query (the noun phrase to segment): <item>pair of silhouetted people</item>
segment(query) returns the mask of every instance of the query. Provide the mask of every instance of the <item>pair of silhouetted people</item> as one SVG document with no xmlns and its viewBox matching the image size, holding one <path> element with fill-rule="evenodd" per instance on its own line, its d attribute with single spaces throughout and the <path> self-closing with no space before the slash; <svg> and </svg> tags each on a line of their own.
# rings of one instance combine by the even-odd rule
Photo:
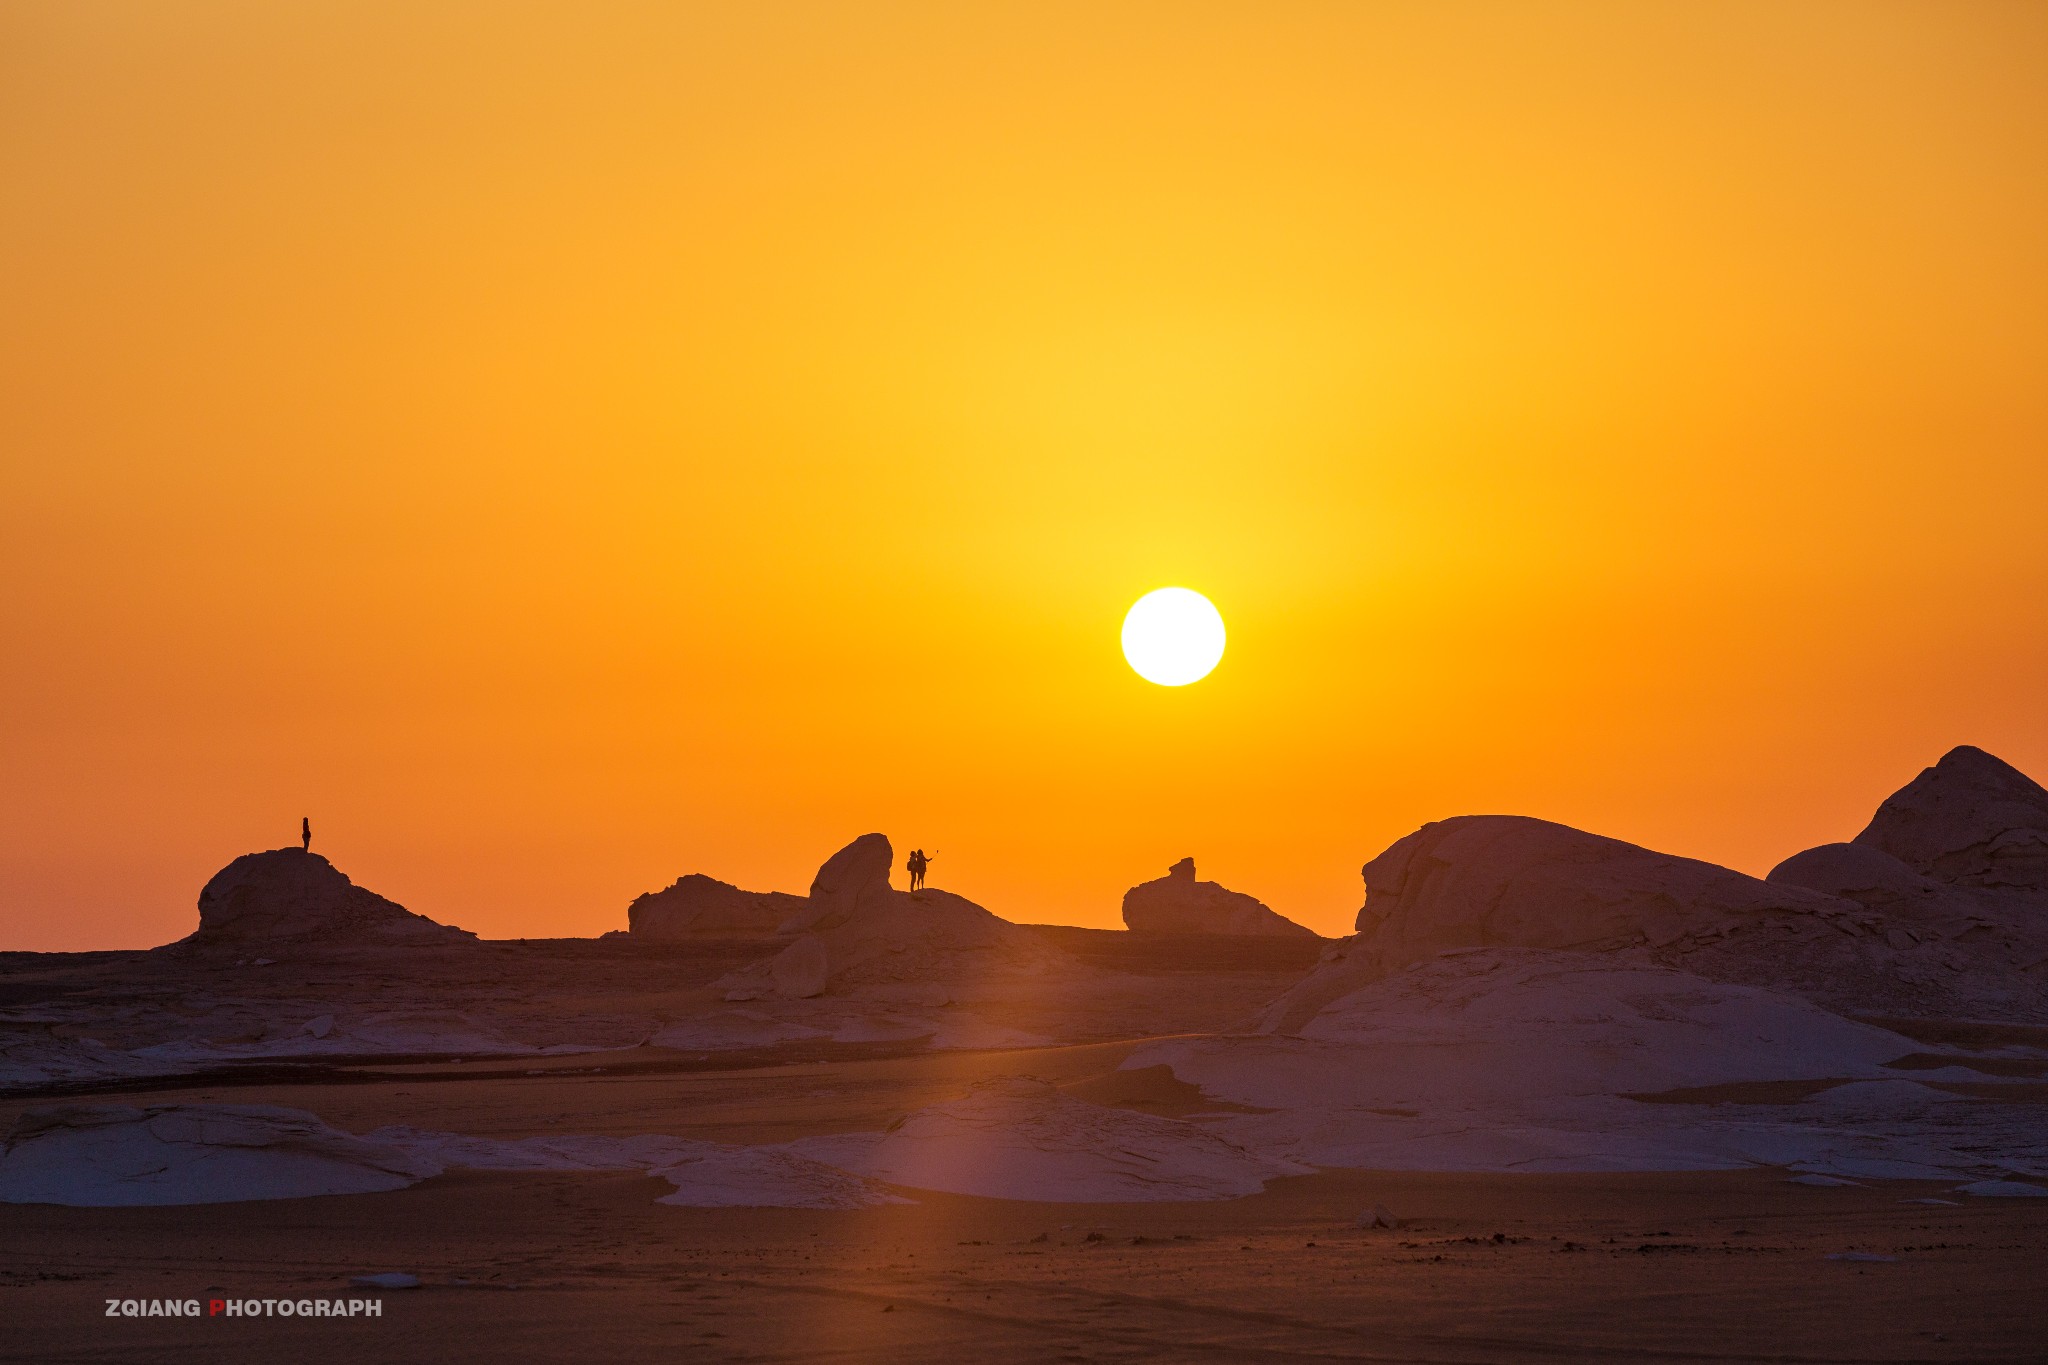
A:
<svg viewBox="0 0 2048 1365">
<path fill-rule="evenodd" d="M 309 817 L 302 817 L 302 843 L 303 851 L 310 852 L 310 822 Z"/>
<path fill-rule="evenodd" d="M 914 891 L 925 885 L 926 871 L 929 863 L 935 860 L 934 856 L 928 855 L 921 849 L 915 849 L 908 857 L 906 865 L 910 878 L 910 889 Z"/>
</svg>

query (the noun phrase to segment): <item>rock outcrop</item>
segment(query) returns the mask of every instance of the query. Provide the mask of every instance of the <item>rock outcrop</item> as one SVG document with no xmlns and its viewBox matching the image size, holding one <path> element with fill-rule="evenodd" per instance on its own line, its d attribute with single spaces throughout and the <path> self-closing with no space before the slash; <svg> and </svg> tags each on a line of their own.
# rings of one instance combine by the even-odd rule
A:
<svg viewBox="0 0 2048 1365">
<path fill-rule="evenodd" d="M 1796 887 L 1775 885 L 1717 865 L 1655 851 L 1551 822 L 1520 816 L 1465 816 L 1435 822 L 1396 842 L 1362 869 L 1368 896 L 1356 922 L 1390 969 L 1451 948 L 1490 946 L 1593 950 L 1638 946 L 1659 947 L 1691 935 L 1720 934 L 1741 923 L 1840 908 L 1830 898 Z"/>
<path fill-rule="evenodd" d="M 833 994 L 935 1007 L 970 997 L 985 983 L 1013 973 L 1042 971 L 1070 960 L 1026 929 L 1002 919 L 963 897 L 927 888 L 914 893 L 894 891 L 866 898 L 849 917 L 804 935 L 768 961 L 734 974 L 720 983 L 733 1001 L 774 995 L 792 1000 Z"/>
<path fill-rule="evenodd" d="M 846 922 L 861 906 L 884 903 L 892 893 L 889 882 L 894 853 L 887 837 L 879 833 L 864 834 L 831 856 L 817 872 L 805 903 L 779 927 L 784 934 L 831 928 Z"/>
<path fill-rule="evenodd" d="M 1163 1065 L 1214 1105 L 1201 1126 L 1256 1153 L 1327 1167 L 1384 1170 L 1598 1171 L 1707 1169 L 1773 1165 L 1844 1178 L 1976 1179 L 1995 1170 L 2037 1169 L 2048 1153 L 2048 1130 L 2019 1103 L 1962 1096 L 1894 1064 L 1927 1048 L 1925 1042 L 1829 1011 L 1809 999 L 1650 964 L 1633 955 L 1482 947 L 1440 954 L 1332 1000 L 1288 1036 L 1209 1035 L 1157 1040 L 1140 1046 L 1121 1065 L 1132 1071 Z"/>
<path fill-rule="evenodd" d="M 2048 791 L 2009 764 L 1973 746 L 1958 746 L 1885 801 L 1854 844 L 1887 853 L 1912 869 L 1935 880 L 1960 886 L 2048 892 Z"/>
<path fill-rule="evenodd" d="M 1703 946 L 1794 925 L 1795 935 L 1833 935 L 1830 923 L 1862 912 L 1857 904 L 1797 887 L 1771 884 L 1716 865 L 1659 852 L 1539 819 L 1515 816 L 1464 816 L 1434 822 L 1396 842 L 1361 869 L 1368 893 L 1353 936 L 1330 947 L 1316 971 L 1268 1007 L 1258 1022 L 1264 1031 L 1292 1033 L 1341 996 L 1446 951 L 1476 948 L 1528 948 L 1598 953 L 1635 952 L 1653 961 L 1676 964 Z"/>
<path fill-rule="evenodd" d="M 325 858 L 294 847 L 239 856 L 205 885 L 198 899 L 199 928 L 175 947 L 250 947 L 288 942 L 316 945 L 409 945 L 475 941 L 475 934 L 431 920 L 355 884 Z"/>
<path fill-rule="evenodd" d="M 1894 946 L 1905 947 L 1930 933 L 1952 938 L 1985 921 L 1980 904 L 1967 893 L 1923 875 L 1884 851 L 1856 843 L 1833 843 L 1802 851 L 1774 867 L 1766 879 L 1775 884 L 1794 886 L 1854 901 L 1897 922 L 1891 926 L 1893 934 L 1906 936 Z"/>
<path fill-rule="evenodd" d="M 1889 799 L 1857 840 L 1807 850 L 1782 862 L 1766 880 L 1524 816 L 1466 816 L 1435 822 L 1396 842 L 1362 869 L 1368 893 L 1354 936 L 1330 947 L 1316 970 L 1264 1010 L 1257 1024 L 1267 1032 L 1292 1033 L 1341 996 L 1448 950 L 1522 947 L 1602 954 L 1682 969 L 1708 979 L 1791 993 L 1840 1011 L 1878 1017 L 1931 1017 L 2048 1022 L 2048 792 L 2007 764 L 1967 746 L 1953 751 Z"/>
<path fill-rule="evenodd" d="M 1959 746 L 1882 803 L 1869 825 L 1852 843 L 1827 844 L 1792 855 L 1768 874 L 1773 883 L 1800 886 L 1847 899 L 1869 912 L 1894 955 L 1885 976 L 1912 988 L 1918 1008 L 1904 1011 L 1997 1019 L 2048 1020 L 2048 792 L 2016 769 L 1978 748 Z"/>
<path fill-rule="evenodd" d="M 932 1006 L 945 1004 L 993 977 L 1043 970 L 1072 960 L 1026 929 L 1002 919 L 961 896 L 928 888 L 914 892 L 894 891 L 887 882 L 893 853 L 885 835 L 868 833 L 833 855 L 820 869 L 803 909 L 781 927 L 801 936 L 775 956 L 731 974 L 717 983 L 730 1000 L 850 995 Z"/>
<path fill-rule="evenodd" d="M 1215 882 L 1197 880 L 1194 859 L 1183 858 L 1163 877 L 1131 887 L 1124 895 L 1121 912 L 1127 928 L 1135 932 L 1156 933 L 1315 937 L 1312 931 L 1283 917 L 1248 894 L 1230 890 Z"/>
<path fill-rule="evenodd" d="M 783 892 L 751 892 L 700 873 L 684 875 L 666 889 L 638 896 L 628 907 L 629 932 L 634 939 L 659 942 L 706 938 L 766 937 L 778 933 L 782 924 L 806 909 L 806 898 Z"/>
<path fill-rule="evenodd" d="M 167 1105 L 70 1104 L 27 1110 L 0 1148 L 0 1202 L 99 1207 L 197 1204 L 387 1191 L 402 1188 L 441 1171 L 441 1165 L 393 1146 L 336 1130 L 309 1112 L 266 1105 Z"/>
</svg>

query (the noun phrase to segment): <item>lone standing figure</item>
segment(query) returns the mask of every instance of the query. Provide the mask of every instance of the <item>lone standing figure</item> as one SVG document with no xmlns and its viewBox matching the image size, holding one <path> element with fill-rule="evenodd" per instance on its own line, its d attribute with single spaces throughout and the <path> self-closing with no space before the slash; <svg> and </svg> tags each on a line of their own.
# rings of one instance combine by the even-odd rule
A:
<svg viewBox="0 0 2048 1365">
<path fill-rule="evenodd" d="M 302 817 L 302 846 L 304 851 L 310 852 L 310 822 L 309 817 Z"/>
</svg>

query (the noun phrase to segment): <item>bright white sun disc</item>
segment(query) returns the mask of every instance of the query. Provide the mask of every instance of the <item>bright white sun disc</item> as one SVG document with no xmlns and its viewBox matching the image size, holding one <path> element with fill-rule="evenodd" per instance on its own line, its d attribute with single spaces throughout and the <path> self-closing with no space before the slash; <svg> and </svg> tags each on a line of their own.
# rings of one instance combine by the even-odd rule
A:
<svg viewBox="0 0 2048 1365">
<path fill-rule="evenodd" d="M 1214 669 L 1225 651 L 1225 626 L 1217 609 L 1201 594 L 1183 587 L 1165 587 L 1147 593 L 1131 606 L 1123 622 L 1121 639 L 1124 654 L 1133 669 L 1148 681 L 1165 686 L 1182 686 L 1200 680 Z"/>
</svg>

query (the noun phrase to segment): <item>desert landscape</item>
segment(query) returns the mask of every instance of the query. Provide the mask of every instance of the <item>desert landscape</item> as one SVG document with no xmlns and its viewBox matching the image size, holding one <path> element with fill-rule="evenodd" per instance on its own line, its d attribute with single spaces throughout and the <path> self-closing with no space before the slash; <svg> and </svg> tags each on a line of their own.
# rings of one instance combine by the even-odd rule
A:
<svg viewBox="0 0 2048 1365">
<path fill-rule="evenodd" d="M 681 1348 L 697 1359 L 1370 1359 L 2024 1360 L 2039 1357 L 2041 1258 L 2048 1244 L 2048 791 L 1988 753 L 1962 746 L 1884 800 L 1863 832 L 1786 858 L 1765 880 L 1522 816 L 1465 816 L 1428 824 L 1367 862 L 1356 933 L 1326 941 L 1182 864 L 1127 893 L 1125 931 L 1019 925 L 944 889 L 898 890 L 889 839 L 866 833 L 824 861 L 806 894 L 745 891 L 694 873 L 632 902 L 625 927 L 596 939 L 487 941 L 384 900 L 302 847 L 239 857 L 202 888 L 192 935 L 144 953 L 8 954 L 0 961 L 5 1283 L 14 1349 L 36 1359 L 209 1359 L 253 1349 L 312 1358 L 622 1358 Z M 150 1302 L 348 1299 L 390 1299 L 374 1320 L 197 1322 Z M 137 1300 L 140 1314 L 85 1331 L 106 1298 Z"/>
<path fill-rule="evenodd" d="M 2048 1362 L 2048 4 L 2003 0 L 0 0 L 0 1365 L 700 1362 L 715 1365 L 1034 1365 L 1042 1362 L 1843 1365 Z"/>
</svg>

